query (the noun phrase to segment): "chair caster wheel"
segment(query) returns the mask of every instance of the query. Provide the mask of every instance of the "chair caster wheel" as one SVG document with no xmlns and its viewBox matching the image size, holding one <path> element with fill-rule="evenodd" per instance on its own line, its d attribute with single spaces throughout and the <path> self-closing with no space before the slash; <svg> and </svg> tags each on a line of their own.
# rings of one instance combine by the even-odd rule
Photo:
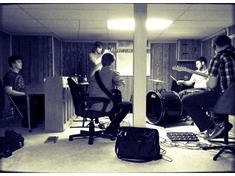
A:
<svg viewBox="0 0 235 176">
<path fill-rule="evenodd" d="M 69 137 L 69 141 L 73 141 L 73 137 Z"/>
</svg>

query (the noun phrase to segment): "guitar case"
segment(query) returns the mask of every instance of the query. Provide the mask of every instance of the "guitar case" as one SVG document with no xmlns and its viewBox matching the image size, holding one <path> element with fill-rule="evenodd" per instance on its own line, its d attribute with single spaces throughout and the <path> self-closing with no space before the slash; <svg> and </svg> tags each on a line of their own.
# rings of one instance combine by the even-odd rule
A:
<svg viewBox="0 0 235 176">
<path fill-rule="evenodd" d="M 21 134 L 19 134 L 12 130 L 13 131 L 6 130 L 5 132 L 5 136 L 1 136 L 0 139 L 0 159 L 3 158 L 7 158 L 11 156 L 13 152 L 23 147 L 24 145 L 24 139 Z"/>
</svg>

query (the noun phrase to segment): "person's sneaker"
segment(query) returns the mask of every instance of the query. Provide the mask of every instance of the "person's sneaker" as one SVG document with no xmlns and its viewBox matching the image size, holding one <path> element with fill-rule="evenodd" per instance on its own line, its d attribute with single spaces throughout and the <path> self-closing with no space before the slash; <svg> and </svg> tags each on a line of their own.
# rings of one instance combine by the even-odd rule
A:
<svg viewBox="0 0 235 176">
<path fill-rule="evenodd" d="M 204 138 L 205 140 L 209 140 L 215 138 L 223 133 L 224 129 L 224 122 L 222 122 L 217 124 L 216 124 L 214 128 L 215 129 L 208 129 L 206 133 Z"/>
<path fill-rule="evenodd" d="M 229 121 L 228 123 L 228 131 L 230 131 L 233 127 L 233 126 Z M 223 132 L 219 135 L 214 138 L 224 138 L 224 129 Z"/>
</svg>

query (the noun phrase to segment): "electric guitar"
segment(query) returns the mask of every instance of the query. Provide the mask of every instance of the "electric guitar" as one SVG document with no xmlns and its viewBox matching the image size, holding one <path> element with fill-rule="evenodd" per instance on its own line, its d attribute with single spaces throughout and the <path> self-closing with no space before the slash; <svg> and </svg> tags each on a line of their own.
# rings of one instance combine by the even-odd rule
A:
<svg viewBox="0 0 235 176">
<path fill-rule="evenodd" d="M 185 67 L 181 66 L 173 66 L 172 69 L 178 71 L 182 71 L 190 73 L 194 73 L 194 74 L 202 76 L 207 78 L 209 76 L 207 74 L 197 71 L 189 69 Z"/>
</svg>

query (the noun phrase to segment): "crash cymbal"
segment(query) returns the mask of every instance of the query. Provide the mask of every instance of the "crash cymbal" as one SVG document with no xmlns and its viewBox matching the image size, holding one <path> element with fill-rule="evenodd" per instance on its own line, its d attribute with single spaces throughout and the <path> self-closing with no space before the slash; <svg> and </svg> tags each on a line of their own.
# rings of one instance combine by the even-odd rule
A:
<svg viewBox="0 0 235 176">
<path fill-rule="evenodd" d="M 167 82 L 159 80 L 153 79 L 148 79 L 151 81 L 156 82 L 165 83 Z"/>
</svg>

